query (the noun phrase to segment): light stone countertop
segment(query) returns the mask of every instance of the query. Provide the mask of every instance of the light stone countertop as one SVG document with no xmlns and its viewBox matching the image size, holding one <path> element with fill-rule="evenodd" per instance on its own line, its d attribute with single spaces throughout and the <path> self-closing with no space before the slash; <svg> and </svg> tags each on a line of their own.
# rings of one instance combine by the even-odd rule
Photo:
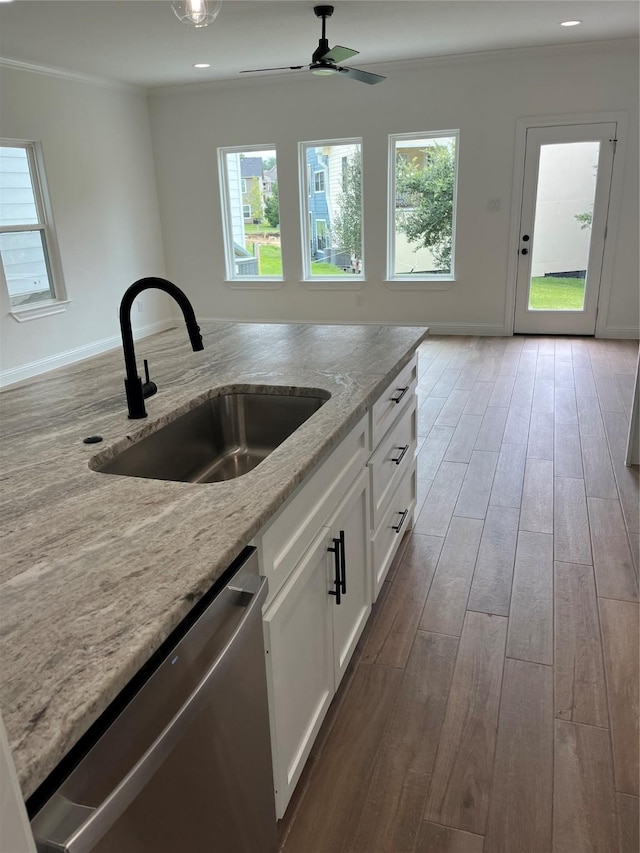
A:
<svg viewBox="0 0 640 853">
<path fill-rule="evenodd" d="M 2 484 L 0 526 L 0 706 L 25 798 L 31 794 L 289 495 L 346 434 L 409 359 L 428 331 L 421 327 L 203 323 L 204 352 L 192 352 L 184 326 L 143 340 L 136 345 L 139 370 L 146 356 L 159 393 L 147 401 L 147 420 L 128 421 L 123 383 L 124 361 L 119 349 L 3 391 L 0 397 L 0 480 Z M 212 484 L 190 484 L 108 475 L 91 471 L 88 462 L 93 456 L 171 418 L 171 414 L 195 399 L 238 386 L 316 387 L 331 392 L 331 398 L 253 471 L 232 481 Z M 100 445 L 84 445 L 81 439 L 94 433 L 105 437 Z"/>
</svg>

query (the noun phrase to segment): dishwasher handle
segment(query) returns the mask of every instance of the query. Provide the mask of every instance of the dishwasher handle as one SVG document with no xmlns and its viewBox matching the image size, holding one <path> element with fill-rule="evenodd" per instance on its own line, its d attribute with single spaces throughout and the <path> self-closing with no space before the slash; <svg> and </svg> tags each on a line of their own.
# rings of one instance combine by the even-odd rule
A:
<svg viewBox="0 0 640 853">
<path fill-rule="evenodd" d="M 257 619 L 262 619 L 262 605 L 266 599 L 268 583 L 267 578 L 255 578 L 256 584 L 250 575 L 238 582 L 234 579 L 222 593 L 241 593 L 248 603 L 240 622 L 227 642 L 187 700 L 147 750 L 127 774 L 97 807 L 90 807 L 72 802 L 59 793 L 55 794 L 32 823 L 41 853 L 89 853 L 103 836 L 124 812 L 154 775 L 179 741 L 192 719 L 197 716 L 208 686 L 222 668 L 233 659 L 235 648 L 243 633 Z"/>
</svg>

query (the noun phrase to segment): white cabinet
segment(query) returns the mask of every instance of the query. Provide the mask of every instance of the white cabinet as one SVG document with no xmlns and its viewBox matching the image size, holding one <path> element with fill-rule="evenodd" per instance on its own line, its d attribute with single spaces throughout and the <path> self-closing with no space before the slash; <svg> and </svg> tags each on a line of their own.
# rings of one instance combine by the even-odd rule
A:
<svg viewBox="0 0 640 853">
<path fill-rule="evenodd" d="M 341 503 L 330 523 L 330 534 L 332 538 L 331 567 L 333 584 L 332 613 L 335 688 L 337 689 L 371 611 L 371 580 L 369 544 L 369 481 L 367 471 L 363 470 Z M 336 583 L 342 573 L 342 589 L 338 599 Z"/>
<path fill-rule="evenodd" d="M 264 617 L 267 676 L 277 817 L 282 817 L 297 782 L 334 693 L 334 666 L 331 611 L 328 601 L 328 547 L 330 540 L 328 528 L 323 528 Z"/>
<path fill-rule="evenodd" d="M 372 598 L 376 600 L 404 533 L 413 526 L 417 487 L 415 455 L 417 447 L 417 408 L 415 395 L 417 384 L 417 356 L 416 355 L 385 390 L 371 410 L 371 435 L 378 437 L 372 443 L 372 452 L 368 464 L 371 476 L 371 500 Z"/>
<path fill-rule="evenodd" d="M 263 613 L 277 816 L 282 818 L 332 698 L 346 670 L 402 536 L 412 526 L 416 492 L 415 466 L 417 357 L 413 358 L 396 376 L 365 415 L 318 469 L 299 487 L 255 539 L 263 574 L 269 579 L 269 595 Z"/>
<path fill-rule="evenodd" d="M 363 470 L 346 494 L 327 525 L 322 528 L 296 568 L 264 615 L 265 639 L 277 815 L 282 816 L 304 766 L 329 704 L 341 680 L 371 610 L 370 569 L 368 531 L 369 485 L 367 472 Z"/>
</svg>

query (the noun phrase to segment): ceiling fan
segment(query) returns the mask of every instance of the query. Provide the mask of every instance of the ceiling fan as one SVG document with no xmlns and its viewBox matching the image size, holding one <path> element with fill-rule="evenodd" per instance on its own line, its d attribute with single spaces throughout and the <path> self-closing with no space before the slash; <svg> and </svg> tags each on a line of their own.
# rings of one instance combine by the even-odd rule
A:
<svg viewBox="0 0 640 853">
<path fill-rule="evenodd" d="M 352 68 L 341 66 L 336 64 L 358 54 L 359 51 L 337 45 L 330 49 L 325 33 L 326 25 L 326 19 L 333 14 L 334 7 L 330 5 L 314 6 L 314 12 L 317 17 L 322 19 L 322 34 L 317 48 L 312 55 L 311 63 L 307 68 L 316 75 L 328 75 L 338 73 L 350 78 L 372 85 L 384 80 L 383 76 Z M 301 65 L 272 68 L 254 69 L 239 73 L 252 73 L 281 70 L 300 70 L 308 66 Z"/>
</svg>

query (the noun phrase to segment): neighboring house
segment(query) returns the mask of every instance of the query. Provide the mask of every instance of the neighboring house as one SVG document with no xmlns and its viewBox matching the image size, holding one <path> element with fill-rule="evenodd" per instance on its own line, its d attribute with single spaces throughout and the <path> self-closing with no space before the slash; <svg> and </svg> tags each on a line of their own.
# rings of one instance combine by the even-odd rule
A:
<svg viewBox="0 0 640 853">
<path fill-rule="evenodd" d="M 277 183 L 277 163 L 272 168 L 263 172 L 262 181 L 264 197 L 265 201 L 273 195 L 273 185 Z"/>
<path fill-rule="evenodd" d="M 340 213 L 339 202 L 342 194 L 346 187 L 346 171 L 349 158 L 359 150 L 360 146 L 352 143 L 343 145 L 334 144 L 324 149 L 327 155 L 328 175 L 328 204 L 331 224 Z M 354 257 L 336 242 L 338 238 L 333 233 L 332 238 L 332 253 L 326 258 L 332 263 L 345 269 L 349 268 L 355 272 L 361 272 L 361 259 Z"/>
<path fill-rule="evenodd" d="M 250 223 L 255 219 L 261 220 L 264 203 L 263 174 L 263 163 L 261 157 L 240 157 L 242 189 L 243 217 L 245 222 Z"/>
<path fill-rule="evenodd" d="M 243 160 L 238 153 L 227 157 L 226 163 L 231 215 L 231 224 L 233 239 L 236 275 L 257 275 L 259 267 L 258 260 L 246 247 L 246 239 L 244 225 L 244 215 L 243 190 L 245 179 L 241 178 Z"/>
<path fill-rule="evenodd" d="M 307 148 L 306 156 L 307 166 L 309 237 L 311 254 L 312 259 L 323 259 L 328 253 L 330 242 L 331 219 L 327 192 L 329 179 L 328 158 L 323 147 Z"/>
<path fill-rule="evenodd" d="M 593 211 L 597 175 L 599 142 L 583 142 L 570 145 L 546 145 L 542 147 L 540 155 L 531 275 L 535 276 L 552 275 L 583 277 L 587 271 L 591 240 L 591 227 L 582 225 L 576 216 Z"/>
</svg>

